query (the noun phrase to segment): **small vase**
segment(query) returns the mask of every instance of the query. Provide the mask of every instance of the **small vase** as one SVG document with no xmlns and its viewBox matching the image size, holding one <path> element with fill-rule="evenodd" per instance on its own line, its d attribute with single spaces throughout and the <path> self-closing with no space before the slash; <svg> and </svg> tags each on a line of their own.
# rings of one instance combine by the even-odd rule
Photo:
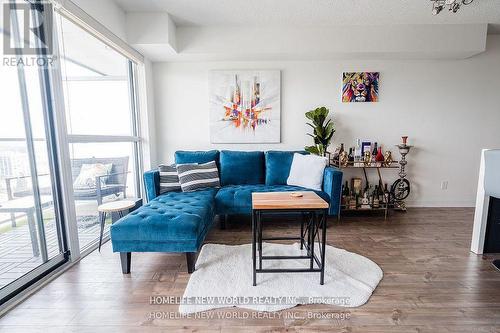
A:
<svg viewBox="0 0 500 333">
<path fill-rule="evenodd" d="M 384 155 L 382 153 L 382 149 L 383 148 L 379 147 L 377 152 L 376 159 L 377 162 L 384 162 Z"/>
</svg>

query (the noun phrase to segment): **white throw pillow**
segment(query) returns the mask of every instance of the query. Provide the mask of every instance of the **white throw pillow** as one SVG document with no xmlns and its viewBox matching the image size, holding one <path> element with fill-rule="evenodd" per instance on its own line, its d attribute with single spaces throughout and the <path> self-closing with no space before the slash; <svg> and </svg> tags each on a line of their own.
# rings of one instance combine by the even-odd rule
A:
<svg viewBox="0 0 500 333">
<path fill-rule="evenodd" d="M 292 185 L 299 186 L 316 190 L 321 190 L 323 178 L 324 170 L 327 165 L 327 158 L 315 155 L 305 155 L 294 153 L 293 159 L 290 170 L 289 176 L 287 180 L 287 185 Z"/>
<path fill-rule="evenodd" d="M 101 176 L 110 175 L 112 167 L 112 163 L 106 164 L 98 163 L 93 164 L 82 164 L 79 174 L 75 180 L 73 186 L 77 189 L 81 189 L 96 188 L 96 177 Z M 100 178 L 101 182 L 101 186 L 105 185 L 108 177 Z"/>
</svg>

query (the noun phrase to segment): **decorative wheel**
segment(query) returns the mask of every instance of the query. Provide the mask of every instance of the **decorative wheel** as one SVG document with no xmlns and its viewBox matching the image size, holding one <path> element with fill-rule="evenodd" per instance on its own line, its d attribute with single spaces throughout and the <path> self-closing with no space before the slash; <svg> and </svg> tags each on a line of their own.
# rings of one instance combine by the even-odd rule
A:
<svg viewBox="0 0 500 333">
<path fill-rule="evenodd" d="M 409 196 L 410 192 L 410 184 L 408 180 L 406 179 L 398 179 L 392 184 L 391 189 L 391 193 L 393 197 L 396 201 L 401 201 L 405 199 Z"/>
</svg>

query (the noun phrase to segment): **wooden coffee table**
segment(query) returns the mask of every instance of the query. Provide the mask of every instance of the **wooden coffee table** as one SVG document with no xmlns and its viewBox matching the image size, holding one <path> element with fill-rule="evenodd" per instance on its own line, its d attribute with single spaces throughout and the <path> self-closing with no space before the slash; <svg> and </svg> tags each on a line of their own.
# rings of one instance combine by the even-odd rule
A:
<svg viewBox="0 0 500 333">
<path fill-rule="evenodd" d="M 295 273 L 320 272 L 320 284 L 324 285 L 325 251 L 327 214 L 329 206 L 327 202 L 318 196 L 315 192 L 309 191 L 302 192 L 268 192 L 252 193 L 252 227 L 253 237 L 252 246 L 253 268 L 253 286 L 256 286 L 256 273 Z M 262 217 L 265 214 L 275 214 L 278 213 L 301 213 L 301 224 L 300 237 L 273 237 L 265 238 L 261 235 L 263 234 Z M 271 241 L 273 240 L 299 240 L 301 249 L 305 248 L 307 251 L 307 255 L 294 256 L 262 256 L 262 241 Z M 309 268 L 286 268 L 282 269 L 262 268 L 262 260 L 286 260 L 288 259 L 307 259 L 310 261 Z M 322 229 L 321 238 L 319 242 L 320 258 L 318 258 L 314 252 L 314 243 L 319 234 L 319 229 Z M 258 256 L 259 264 L 257 269 L 257 250 Z M 295 196 L 292 194 L 301 194 L 301 196 Z"/>
</svg>

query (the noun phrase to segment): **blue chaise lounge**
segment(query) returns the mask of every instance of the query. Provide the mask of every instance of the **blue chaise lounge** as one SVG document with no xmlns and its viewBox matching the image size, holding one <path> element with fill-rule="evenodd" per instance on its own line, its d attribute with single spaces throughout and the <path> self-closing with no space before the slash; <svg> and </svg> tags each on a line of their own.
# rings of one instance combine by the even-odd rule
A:
<svg viewBox="0 0 500 333">
<path fill-rule="evenodd" d="M 186 253 L 188 272 L 193 273 L 195 264 L 196 255 L 213 223 L 215 215 L 219 215 L 221 228 L 225 228 L 226 215 L 235 214 L 251 214 L 251 192 L 297 191 L 313 191 L 302 187 L 286 185 L 294 152 L 290 151 L 245 152 L 239 151 L 176 151 L 175 156 L 175 164 L 216 162 L 219 169 L 221 188 L 208 188 L 191 192 L 169 192 L 159 195 L 159 172 L 155 170 L 145 172 L 144 177 L 145 187 L 148 203 L 111 225 L 111 237 L 113 252 L 120 252 L 122 270 L 124 274 L 130 273 L 131 252 L 177 252 Z M 314 191 L 329 203 L 329 216 L 337 216 L 339 212 L 342 180 L 342 172 L 336 168 L 326 167 L 324 173 L 322 191 Z"/>
</svg>

